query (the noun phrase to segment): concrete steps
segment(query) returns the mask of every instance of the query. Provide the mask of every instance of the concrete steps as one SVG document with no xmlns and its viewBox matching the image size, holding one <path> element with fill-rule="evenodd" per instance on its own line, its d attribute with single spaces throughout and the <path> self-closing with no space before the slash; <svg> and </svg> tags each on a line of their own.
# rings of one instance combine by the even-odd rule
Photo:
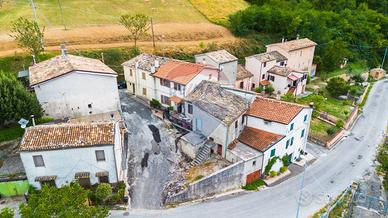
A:
<svg viewBox="0 0 388 218">
<path fill-rule="evenodd" d="M 203 163 L 204 162 L 209 159 L 211 151 L 210 150 L 212 146 L 211 144 L 205 143 L 199 150 L 194 160 L 191 164 L 193 166 L 199 165 Z"/>
</svg>

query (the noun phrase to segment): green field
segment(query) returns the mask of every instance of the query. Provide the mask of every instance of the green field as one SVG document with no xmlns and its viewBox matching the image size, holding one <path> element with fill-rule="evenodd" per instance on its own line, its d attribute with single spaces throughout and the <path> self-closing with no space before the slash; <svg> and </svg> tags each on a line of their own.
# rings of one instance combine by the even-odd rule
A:
<svg viewBox="0 0 388 218">
<path fill-rule="evenodd" d="M 65 24 L 72 27 L 87 25 L 104 24 L 117 24 L 120 15 L 127 13 L 144 13 L 154 18 L 155 22 L 167 22 L 190 23 L 207 22 L 206 18 L 187 0 L 60 0 L 63 9 Z M 0 10 L 0 30 L 8 30 L 12 21 L 21 16 L 31 18 L 33 18 L 32 10 L 28 0 L 5 0 L 3 6 Z M 35 0 L 39 22 L 45 26 L 61 26 L 62 24 L 58 0 Z"/>
</svg>

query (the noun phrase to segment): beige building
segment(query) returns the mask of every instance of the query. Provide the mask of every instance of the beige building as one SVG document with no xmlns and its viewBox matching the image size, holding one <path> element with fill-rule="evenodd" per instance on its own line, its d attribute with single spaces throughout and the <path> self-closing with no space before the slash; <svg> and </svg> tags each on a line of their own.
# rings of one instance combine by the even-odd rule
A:
<svg viewBox="0 0 388 218">
<path fill-rule="evenodd" d="M 386 75 L 386 71 L 384 69 L 380 68 L 373 68 L 375 69 L 371 69 L 369 75 L 370 73 L 370 75 L 373 79 L 378 80 L 384 78 Z"/>
<path fill-rule="evenodd" d="M 277 51 L 278 52 L 287 58 L 287 67 L 300 71 L 308 72 L 309 75 L 315 74 L 313 65 L 313 61 L 316 43 L 307 38 L 299 39 L 288 41 L 284 41 L 280 43 L 271 44 L 266 46 L 267 48 L 267 52 Z"/>
</svg>

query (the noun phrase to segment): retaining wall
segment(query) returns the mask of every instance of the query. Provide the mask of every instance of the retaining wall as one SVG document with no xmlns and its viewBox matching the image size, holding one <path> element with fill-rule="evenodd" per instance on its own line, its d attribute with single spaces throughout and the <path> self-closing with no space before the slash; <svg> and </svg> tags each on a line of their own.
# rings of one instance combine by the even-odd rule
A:
<svg viewBox="0 0 388 218">
<path fill-rule="evenodd" d="M 221 193 L 230 190 L 240 188 L 243 184 L 244 161 L 240 161 L 209 175 L 200 180 L 199 180 L 188 185 L 188 188 L 181 192 L 175 195 L 167 197 L 165 204 L 171 204 L 180 203 L 213 195 Z"/>
</svg>

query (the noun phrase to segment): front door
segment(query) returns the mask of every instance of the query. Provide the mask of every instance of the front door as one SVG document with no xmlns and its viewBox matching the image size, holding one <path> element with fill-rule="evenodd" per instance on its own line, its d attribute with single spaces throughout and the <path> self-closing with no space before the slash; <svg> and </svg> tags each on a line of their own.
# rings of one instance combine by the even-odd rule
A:
<svg viewBox="0 0 388 218">
<path fill-rule="evenodd" d="M 80 185 L 81 186 L 85 188 L 87 188 L 91 187 L 91 185 L 90 178 L 82 178 L 78 179 L 78 181 Z"/>
<path fill-rule="evenodd" d="M 217 154 L 222 156 L 222 145 L 220 144 L 218 144 L 217 149 Z"/>
</svg>

